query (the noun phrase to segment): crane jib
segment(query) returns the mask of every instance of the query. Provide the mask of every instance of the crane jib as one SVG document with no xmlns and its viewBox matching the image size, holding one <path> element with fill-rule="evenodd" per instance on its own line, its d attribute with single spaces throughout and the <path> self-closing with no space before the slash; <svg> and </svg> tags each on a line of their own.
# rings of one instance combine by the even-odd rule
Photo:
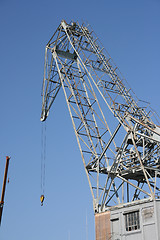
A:
<svg viewBox="0 0 160 240">
<path fill-rule="evenodd" d="M 48 115 L 52 105 L 61 87 L 62 87 L 81 155 L 90 189 L 93 199 L 94 212 L 103 212 L 109 206 L 134 201 L 148 197 L 155 199 L 160 196 L 160 127 L 160 121 L 158 116 L 146 102 L 139 100 L 126 81 L 111 57 L 105 49 L 89 24 L 75 22 L 67 23 L 63 19 L 61 23 L 46 46 L 43 85 L 43 93 L 41 121 L 45 121 Z M 73 164 L 73 171 L 75 169 Z"/>
</svg>

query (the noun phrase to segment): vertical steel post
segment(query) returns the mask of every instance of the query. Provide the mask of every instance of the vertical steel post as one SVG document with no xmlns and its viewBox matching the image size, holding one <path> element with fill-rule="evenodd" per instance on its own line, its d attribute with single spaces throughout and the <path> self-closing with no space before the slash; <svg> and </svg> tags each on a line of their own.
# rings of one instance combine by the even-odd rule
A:
<svg viewBox="0 0 160 240">
<path fill-rule="evenodd" d="M 129 202 L 129 183 L 127 181 L 127 202 Z"/>
<path fill-rule="evenodd" d="M 6 158 L 6 162 L 4 176 L 2 190 L 1 198 L 0 205 L 0 226 L 1 224 L 2 215 L 3 209 L 4 199 L 6 186 L 7 176 L 9 164 L 10 157 L 7 156 Z"/>
</svg>

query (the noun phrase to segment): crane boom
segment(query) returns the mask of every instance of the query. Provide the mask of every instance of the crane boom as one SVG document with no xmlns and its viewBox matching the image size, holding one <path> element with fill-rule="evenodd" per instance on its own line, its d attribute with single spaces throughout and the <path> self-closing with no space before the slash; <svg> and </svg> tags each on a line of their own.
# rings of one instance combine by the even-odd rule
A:
<svg viewBox="0 0 160 240">
<path fill-rule="evenodd" d="M 7 156 L 6 158 L 6 162 L 4 176 L 2 190 L 1 196 L 0 207 L 0 226 L 1 224 L 2 216 L 4 201 L 6 186 L 7 178 L 9 163 L 10 157 Z"/>
<path fill-rule="evenodd" d="M 90 26 L 73 22 L 68 24 L 63 20 L 46 46 L 42 99 L 42 104 L 41 121 L 45 121 L 60 89 L 62 88 L 64 93 L 83 162 L 93 199 L 94 212 L 99 212 L 104 211 L 109 206 L 139 199 L 146 197 L 153 199 L 159 196 L 160 190 L 158 186 L 160 174 L 160 125 L 151 108 L 146 103 L 139 100 L 131 89 L 119 70 L 108 53 L 104 48 Z"/>
</svg>

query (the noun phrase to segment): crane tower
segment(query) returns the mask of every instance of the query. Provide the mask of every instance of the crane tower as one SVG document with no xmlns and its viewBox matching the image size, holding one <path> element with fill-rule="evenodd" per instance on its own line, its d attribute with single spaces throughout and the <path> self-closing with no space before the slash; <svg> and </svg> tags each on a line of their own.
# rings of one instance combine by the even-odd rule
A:
<svg viewBox="0 0 160 240">
<path fill-rule="evenodd" d="M 46 46 L 45 53 L 45 61 L 43 85 L 42 96 L 42 106 L 41 121 L 45 121 L 48 116 L 51 107 L 59 91 L 63 90 L 75 133 L 83 162 L 93 200 L 94 213 L 103 213 L 109 207 L 145 199 L 155 200 L 159 198 L 160 194 L 159 182 L 160 178 L 160 128 L 157 115 L 152 110 L 147 103 L 140 101 L 136 96 L 126 81 L 108 53 L 104 48 L 96 35 L 90 25 L 82 24 L 72 21 L 69 25 L 63 19 Z"/>
</svg>

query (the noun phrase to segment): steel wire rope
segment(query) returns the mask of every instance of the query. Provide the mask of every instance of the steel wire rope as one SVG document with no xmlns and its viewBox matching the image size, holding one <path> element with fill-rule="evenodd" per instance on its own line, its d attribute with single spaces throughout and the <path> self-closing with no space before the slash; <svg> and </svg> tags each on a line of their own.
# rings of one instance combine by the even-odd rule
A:
<svg viewBox="0 0 160 240">
<path fill-rule="evenodd" d="M 45 171 L 46 165 L 45 167 L 46 163 L 46 121 L 43 125 L 42 123 L 41 132 L 41 194 L 44 195 L 45 191 Z"/>
</svg>

